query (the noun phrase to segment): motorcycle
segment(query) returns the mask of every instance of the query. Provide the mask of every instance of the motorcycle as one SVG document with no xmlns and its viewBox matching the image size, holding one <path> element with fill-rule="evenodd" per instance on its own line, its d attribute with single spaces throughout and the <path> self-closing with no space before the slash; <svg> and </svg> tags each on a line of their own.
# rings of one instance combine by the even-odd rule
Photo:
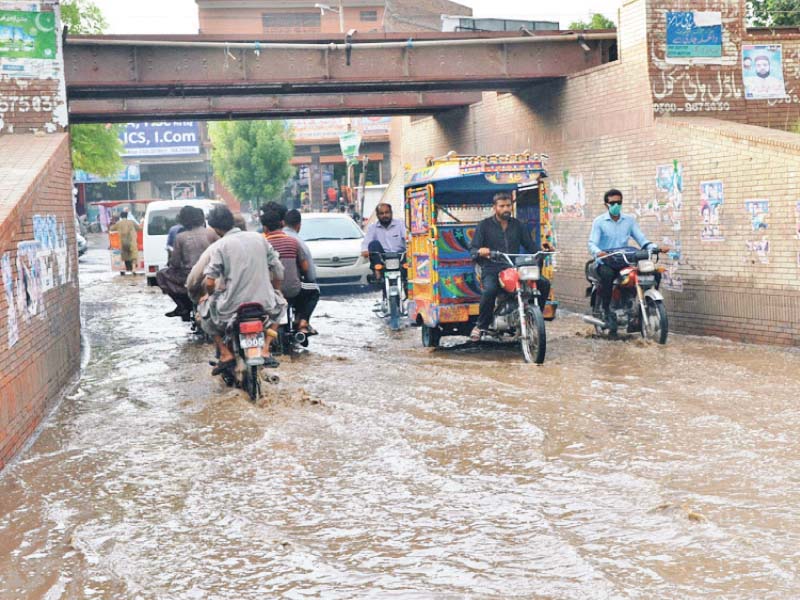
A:
<svg viewBox="0 0 800 600">
<path fill-rule="evenodd" d="M 287 307 L 287 322 L 279 327 L 277 349 L 279 354 L 284 355 L 296 354 L 302 348 L 307 348 L 309 344 L 307 334 L 297 330 L 294 317 L 294 309 L 290 303 Z"/>
<path fill-rule="evenodd" d="M 492 260 L 504 260 L 510 267 L 500 272 L 499 279 L 501 289 L 496 302 L 493 323 L 488 332 L 489 335 L 499 338 L 510 336 L 520 343 L 525 362 L 539 364 L 544 362 L 546 351 L 546 332 L 544 318 L 539 305 L 541 270 L 538 257 L 556 253 L 541 251 L 535 254 L 507 254 L 493 250 L 489 256 Z"/>
<path fill-rule="evenodd" d="M 228 326 L 224 340 L 236 358 L 236 364 L 226 369 L 220 374 L 224 382 L 230 387 L 235 387 L 245 390 L 253 403 L 257 402 L 262 396 L 260 371 L 265 365 L 265 360 L 261 354 L 268 340 L 265 333 L 267 316 L 263 306 L 257 303 L 247 303 L 238 307 L 236 316 Z M 274 374 L 263 378 L 269 383 L 278 383 L 280 378 Z"/>
<path fill-rule="evenodd" d="M 407 315 L 402 265 L 405 259 L 405 253 L 398 253 L 390 252 L 381 254 L 381 261 L 375 268 L 383 272 L 383 300 L 373 309 L 380 318 L 388 318 L 391 329 L 397 331 L 400 327 L 400 317 Z"/>
<path fill-rule="evenodd" d="M 632 250 L 624 249 L 609 253 L 603 259 L 619 255 L 626 265 L 614 281 L 610 309 L 613 315 L 609 322 L 604 321 L 601 300 L 601 285 L 595 259 L 587 262 L 585 271 L 587 280 L 591 285 L 586 289 L 586 295 L 590 298 L 591 316 L 587 315 L 583 317 L 584 321 L 594 325 L 597 333 L 601 336 L 606 330 L 611 337 L 616 336 L 620 326 L 625 327 L 628 333 L 639 331 L 643 338 L 652 340 L 665 345 L 668 335 L 668 319 L 663 296 L 658 288 L 659 274 L 663 273 L 665 269 L 657 264 L 660 249 L 651 249 Z"/>
</svg>

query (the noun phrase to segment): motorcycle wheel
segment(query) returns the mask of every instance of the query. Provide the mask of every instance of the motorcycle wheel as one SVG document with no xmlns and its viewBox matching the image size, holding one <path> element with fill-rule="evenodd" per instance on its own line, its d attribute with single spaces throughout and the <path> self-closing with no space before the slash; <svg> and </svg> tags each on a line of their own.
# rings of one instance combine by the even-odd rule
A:
<svg viewBox="0 0 800 600">
<path fill-rule="evenodd" d="M 255 403 L 261 398 L 261 391 L 259 375 L 257 366 L 252 366 L 243 373 L 244 381 L 244 387 L 247 392 L 251 402 Z"/>
<path fill-rule="evenodd" d="M 439 346 L 441 337 L 441 331 L 437 328 L 432 328 L 423 324 L 421 328 L 422 342 L 423 346 L 428 348 L 437 347 Z"/>
<path fill-rule="evenodd" d="M 394 330 L 398 330 L 399 328 L 400 301 L 399 296 L 391 296 L 389 300 L 390 323 L 390 327 Z"/>
<path fill-rule="evenodd" d="M 646 303 L 647 315 L 642 315 L 641 336 L 663 345 L 666 343 L 668 335 L 668 319 L 666 309 L 662 300 L 653 301 L 647 298 Z M 647 334 L 645 334 L 645 318 L 647 321 Z"/>
<path fill-rule="evenodd" d="M 525 361 L 529 363 L 541 364 L 544 362 L 546 350 L 546 332 L 544 319 L 541 311 L 538 306 L 528 306 L 525 311 L 525 315 L 527 334 L 525 338 L 521 339 L 522 350 Z"/>
</svg>

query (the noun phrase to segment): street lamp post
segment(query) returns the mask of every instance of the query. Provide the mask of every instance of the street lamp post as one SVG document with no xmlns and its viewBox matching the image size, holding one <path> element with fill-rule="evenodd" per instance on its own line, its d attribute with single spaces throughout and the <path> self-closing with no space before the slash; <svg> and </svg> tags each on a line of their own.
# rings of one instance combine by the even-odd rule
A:
<svg viewBox="0 0 800 600">
<path fill-rule="evenodd" d="M 338 13 L 339 17 L 339 25 L 340 33 L 344 33 L 344 16 L 342 0 L 338 0 L 338 9 L 332 8 L 330 5 L 319 3 L 314 4 L 315 8 L 319 8 L 323 16 L 326 10 L 331 12 Z"/>
</svg>

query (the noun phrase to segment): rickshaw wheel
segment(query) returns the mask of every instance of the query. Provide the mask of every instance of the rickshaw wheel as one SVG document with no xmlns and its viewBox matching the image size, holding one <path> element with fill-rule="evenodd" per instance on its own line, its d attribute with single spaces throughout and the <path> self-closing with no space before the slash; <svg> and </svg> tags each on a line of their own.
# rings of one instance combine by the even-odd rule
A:
<svg viewBox="0 0 800 600">
<path fill-rule="evenodd" d="M 441 331 L 437 328 L 431 328 L 424 324 L 421 327 L 422 342 L 424 347 L 438 347 L 441 339 Z"/>
</svg>

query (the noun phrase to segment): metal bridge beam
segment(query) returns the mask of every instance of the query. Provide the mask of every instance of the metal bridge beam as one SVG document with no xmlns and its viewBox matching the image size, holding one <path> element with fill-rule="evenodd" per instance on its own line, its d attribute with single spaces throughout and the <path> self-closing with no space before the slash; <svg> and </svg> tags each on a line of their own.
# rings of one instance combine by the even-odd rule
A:
<svg viewBox="0 0 800 600">
<path fill-rule="evenodd" d="M 337 116 L 376 115 L 386 116 L 395 115 L 428 114 L 476 103 L 481 100 L 481 92 L 392 92 L 392 93 L 239 96 L 173 96 L 146 98 L 128 98 L 72 99 L 69 103 L 70 121 L 74 123 L 196 119 L 203 120 L 292 118 L 312 118 Z"/>
<path fill-rule="evenodd" d="M 465 40 L 442 34 L 442 39 L 405 40 L 360 41 L 351 44 L 331 43 L 220 42 L 201 36 L 184 36 L 178 41 L 113 37 L 69 37 L 65 46 L 65 62 L 68 96 L 72 100 L 182 96 L 207 97 L 302 94 L 338 94 L 458 90 L 513 90 L 543 79 L 559 78 L 601 64 L 606 60 L 615 34 L 565 34 L 528 36 L 505 33 L 501 37 L 473 36 Z"/>
</svg>

